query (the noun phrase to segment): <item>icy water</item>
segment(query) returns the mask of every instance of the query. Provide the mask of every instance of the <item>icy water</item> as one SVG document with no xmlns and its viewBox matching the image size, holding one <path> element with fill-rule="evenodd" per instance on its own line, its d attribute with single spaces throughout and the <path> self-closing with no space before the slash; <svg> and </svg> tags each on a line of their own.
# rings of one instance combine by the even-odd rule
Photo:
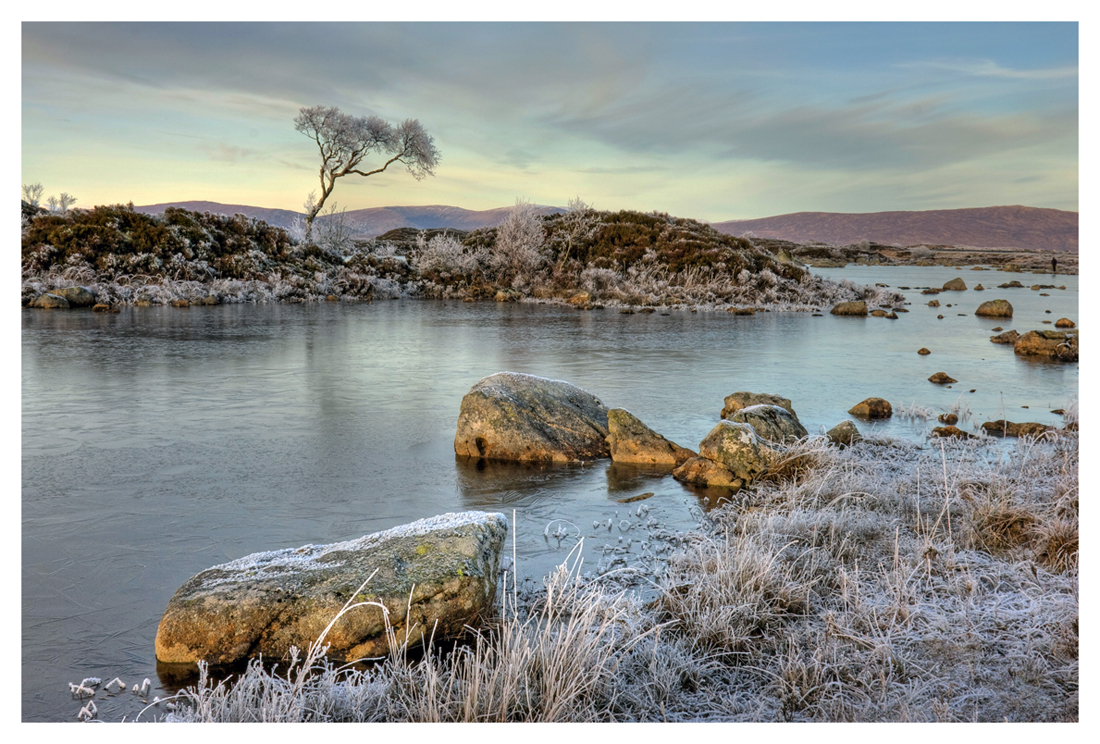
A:
<svg viewBox="0 0 1100 744">
<path fill-rule="evenodd" d="M 749 317 L 719 313 L 621 314 L 614 310 L 581 311 L 541 305 L 410 301 L 346 304 L 129 308 L 118 314 L 22 310 L 22 717 L 34 721 L 73 721 L 82 704 L 70 696 L 68 684 L 88 676 L 154 684 L 147 700 L 175 692 L 172 679 L 158 677 L 152 642 L 165 604 L 185 579 L 212 565 L 258 551 L 346 540 L 428 516 L 470 508 L 515 513 L 519 575 L 537 579 L 563 559 L 578 535 L 585 537 L 585 567 L 607 565 L 604 547 L 655 530 L 689 530 L 714 496 L 684 487 L 669 477 L 607 463 L 553 467 L 471 463 L 455 459 L 453 440 L 461 398 L 478 379 L 504 369 L 569 381 L 596 394 L 609 407 L 625 407 L 666 437 L 693 449 L 716 423 L 725 395 L 742 389 L 788 396 L 807 430 L 817 434 L 848 417 L 846 410 L 870 395 L 943 412 L 961 398 L 977 422 L 998 418 L 1061 424 L 1054 413 L 1078 392 L 1078 366 L 1025 359 L 987 340 L 997 324 L 1024 332 L 1064 316 L 1078 321 L 1078 277 L 917 268 L 850 267 L 817 271 L 824 276 L 897 286 L 939 286 L 955 276 L 993 288 L 1004 281 L 1066 285 L 1066 291 L 1015 289 L 941 293 L 939 309 L 913 288 L 899 320 L 772 312 Z M 101 720 L 131 718 L 144 705 L 129 692 L 96 700 Z M 922 440 L 934 424 L 894 420 L 859 429 Z M 1004 297 L 1016 308 L 1011 322 L 973 316 L 980 301 Z M 926 382 L 938 370 L 960 380 L 949 389 Z M 656 495 L 628 506 L 619 500 L 650 491 Z M 569 535 L 560 541 L 544 534 L 562 529 Z"/>
</svg>

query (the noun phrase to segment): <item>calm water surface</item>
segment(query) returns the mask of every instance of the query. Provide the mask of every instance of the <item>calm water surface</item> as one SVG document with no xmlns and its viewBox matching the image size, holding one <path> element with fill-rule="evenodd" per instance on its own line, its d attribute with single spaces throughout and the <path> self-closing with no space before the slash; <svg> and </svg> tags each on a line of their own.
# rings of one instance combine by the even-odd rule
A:
<svg viewBox="0 0 1100 744">
<path fill-rule="evenodd" d="M 257 551 L 346 540 L 435 514 L 468 509 L 516 511 L 519 575 L 537 578 L 562 560 L 578 534 L 585 536 L 586 566 L 596 566 L 619 533 L 593 529 L 595 520 L 636 519 L 636 510 L 616 500 L 651 490 L 648 515 L 669 530 L 691 529 L 708 496 L 660 475 L 600 462 L 582 466 L 548 467 L 456 462 L 453 440 L 461 398 L 480 377 L 506 370 L 570 381 L 594 393 L 609 407 L 625 407 L 666 437 L 693 449 L 718 420 L 724 396 L 740 389 L 788 396 L 807 430 L 816 434 L 848 417 L 846 410 L 869 395 L 943 411 L 961 399 L 977 422 L 998 418 L 1060 424 L 1050 409 L 1062 407 L 1078 392 L 1078 366 L 1023 359 L 987 340 L 996 325 L 1027 331 L 1064 316 L 1077 321 L 1078 278 L 905 267 L 817 270 L 824 276 L 895 286 L 939 286 L 956 275 L 991 288 L 1010 279 L 1067 286 L 1063 291 L 1017 289 L 939 294 L 941 308 L 928 308 L 918 290 L 907 291 L 909 312 L 894 320 L 772 313 L 743 317 L 720 313 L 622 314 L 532 305 L 411 301 L 347 304 L 129 308 L 116 315 L 24 309 L 22 318 L 22 711 L 24 720 L 74 720 L 81 704 L 71 698 L 67 684 L 91 675 L 136 684 L 148 676 L 161 697 L 176 691 L 157 677 L 152 639 L 167 600 L 186 579 L 207 567 Z M 128 693 L 98 702 L 101 719 L 117 720 L 143 707 Z M 1001 297 L 1013 303 L 1012 321 L 980 319 L 972 314 L 981 301 Z M 874 430 L 921 440 L 932 425 L 892 419 Z M 926 382 L 938 370 L 960 380 L 949 389 Z M 560 543 L 543 535 L 567 521 L 571 536 Z"/>
</svg>

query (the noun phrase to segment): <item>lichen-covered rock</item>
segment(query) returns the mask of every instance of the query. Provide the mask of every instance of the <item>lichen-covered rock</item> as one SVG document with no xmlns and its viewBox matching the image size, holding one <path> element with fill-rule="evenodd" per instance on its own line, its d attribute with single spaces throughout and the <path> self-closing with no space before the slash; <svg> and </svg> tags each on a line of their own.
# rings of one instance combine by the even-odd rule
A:
<svg viewBox="0 0 1100 744">
<path fill-rule="evenodd" d="M 935 437 L 965 439 L 969 439 L 974 436 L 952 425 L 935 427 L 930 434 Z"/>
<path fill-rule="evenodd" d="M 785 443 L 805 438 L 809 434 L 795 415 L 786 409 L 776 405 L 758 404 L 743 408 L 735 412 L 730 416 L 729 420 L 739 423 L 746 423 L 752 426 L 758 436 L 771 442 Z"/>
<path fill-rule="evenodd" d="M 93 307 L 96 303 L 95 295 L 89 288 L 81 286 L 74 286 L 51 290 L 52 294 L 62 297 L 68 302 L 70 307 Z"/>
<path fill-rule="evenodd" d="M 844 302 L 836 304 L 830 311 L 831 314 L 846 316 L 865 316 L 868 314 L 866 301 L 861 300 L 860 301 Z"/>
<path fill-rule="evenodd" d="M 1078 339 L 1076 335 L 1061 331 L 1044 331 L 1030 331 L 1020 336 L 1014 344 L 1014 351 L 1017 355 L 1028 356 L 1045 356 L 1062 361 L 1072 362 L 1078 360 Z"/>
<path fill-rule="evenodd" d="M 964 281 L 960 276 L 945 283 L 942 288 L 945 291 L 963 291 L 967 289 L 967 287 Z"/>
<path fill-rule="evenodd" d="M 889 402 L 883 399 L 875 397 L 870 397 L 859 403 L 851 409 L 849 409 L 848 413 L 865 419 L 888 418 L 892 416 L 892 407 Z"/>
<path fill-rule="evenodd" d="M 732 473 L 734 477 L 748 483 L 767 470 L 776 457 L 776 451 L 759 437 L 751 425 L 724 420 L 717 424 L 699 444 L 699 455 L 720 464 Z"/>
<path fill-rule="evenodd" d="M 315 641 L 350 599 L 384 605 L 399 639 L 415 643 L 432 632 L 437 639 L 461 633 L 466 625 L 477 626 L 494 604 L 500 557 L 509 526 L 502 513 L 466 512 L 438 516 L 345 542 L 258 553 L 207 569 L 185 582 L 170 600 L 159 625 L 155 641 L 156 659 L 168 663 L 192 663 L 203 661 L 215 665 L 235 663 L 260 654 L 274 660 L 285 656 L 292 645 L 304 650 Z M 382 608 L 377 605 L 366 605 L 349 610 L 325 636 L 329 657 L 339 662 L 383 655 L 388 651 Z M 362 582 L 373 575 L 357 595 Z"/>
<path fill-rule="evenodd" d="M 948 384 L 957 382 L 957 380 L 949 376 L 943 372 L 937 372 L 928 378 L 929 381 L 938 384 Z"/>
<path fill-rule="evenodd" d="M 1009 330 L 994 336 L 989 337 L 991 342 L 999 344 L 1007 344 L 1014 345 L 1021 335 L 1016 330 Z"/>
<path fill-rule="evenodd" d="M 607 408 L 592 394 L 567 382 L 547 379 L 521 373 L 501 372 L 479 380 L 462 399 L 455 441 L 455 451 L 458 455 L 490 459 L 525 461 L 577 462 L 610 456 Z"/>
<path fill-rule="evenodd" d="M 724 487 L 738 489 L 744 485 L 744 481 L 724 466 L 705 457 L 697 456 L 687 460 L 672 472 L 672 476 L 679 481 L 699 486 L 712 487 Z"/>
<path fill-rule="evenodd" d="M 1013 310 L 1012 306 L 1007 300 L 999 299 L 982 302 L 975 311 L 975 315 L 986 317 L 1007 318 L 1011 318 L 1013 314 Z"/>
<path fill-rule="evenodd" d="M 740 391 L 724 397 L 724 406 L 719 417 L 723 419 L 729 419 L 736 412 L 744 408 L 761 404 L 772 405 L 782 407 L 797 418 L 797 414 L 793 409 L 790 400 L 774 394 L 758 393 Z"/>
<path fill-rule="evenodd" d="M 1006 437 L 1038 436 L 1055 428 L 1035 422 L 1014 423 L 1003 419 L 984 423 L 980 426 L 986 433 L 995 436 Z"/>
<path fill-rule="evenodd" d="M 69 303 L 64 297 L 51 293 L 44 293 L 37 296 L 31 303 L 31 307 L 45 309 L 65 309 L 70 307 Z"/>
<path fill-rule="evenodd" d="M 830 442 L 839 446 L 849 446 L 863 439 L 854 422 L 850 420 L 845 420 L 836 425 L 825 434 Z"/>
<path fill-rule="evenodd" d="M 695 452 L 680 446 L 652 430 L 625 409 L 618 408 L 608 410 L 608 441 L 611 459 L 616 462 L 666 466 L 675 467 L 696 456 Z"/>
</svg>

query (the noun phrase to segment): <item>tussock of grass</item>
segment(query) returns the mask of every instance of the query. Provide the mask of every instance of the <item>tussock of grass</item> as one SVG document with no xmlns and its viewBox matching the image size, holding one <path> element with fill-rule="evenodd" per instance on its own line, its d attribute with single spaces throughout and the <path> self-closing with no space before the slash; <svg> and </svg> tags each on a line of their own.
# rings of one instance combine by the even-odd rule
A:
<svg viewBox="0 0 1100 744">
<path fill-rule="evenodd" d="M 506 598 L 504 618 L 447 654 L 437 649 L 413 660 L 396 640 L 392 656 L 368 669 L 338 669 L 312 657 L 310 674 L 278 676 L 255 663 L 237 682 L 214 684 L 207 678 L 179 696 L 182 704 L 172 717 L 186 720 L 593 721 L 627 720 L 826 721 L 1065 721 L 1078 719 L 1077 433 L 1071 432 L 1038 440 L 1023 439 L 1009 452 L 986 440 L 918 445 L 883 439 L 836 450 L 811 438 L 787 450 L 803 466 L 740 492 L 733 504 L 714 510 L 656 581 L 656 598 L 646 603 L 616 583 L 616 572 L 582 580 L 577 562 L 547 578 L 545 589 L 518 603 L 516 591 Z"/>
</svg>

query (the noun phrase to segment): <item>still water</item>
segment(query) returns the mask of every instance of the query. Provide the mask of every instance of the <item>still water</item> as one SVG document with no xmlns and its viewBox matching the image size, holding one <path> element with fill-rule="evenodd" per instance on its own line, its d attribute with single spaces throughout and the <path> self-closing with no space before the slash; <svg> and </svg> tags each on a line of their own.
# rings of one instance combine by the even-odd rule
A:
<svg viewBox="0 0 1100 744">
<path fill-rule="evenodd" d="M 186 579 L 207 567 L 257 551 L 346 540 L 436 514 L 473 508 L 515 514 L 519 576 L 538 578 L 563 559 L 578 535 L 585 536 L 585 565 L 595 567 L 620 533 L 592 527 L 597 520 L 641 520 L 635 507 L 616 500 L 653 490 L 644 517 L 671 531 L 691 529 L 709 497 L 661 475 L 603 463 L 550 467 L 495 464 L 483 468 L 454 458 L 453 441 L 461 397 L 483 376 L 506 370 L 566 380 L 593 392 L 609 407 L 625 407 L 667 438 L 694 449 L 718 420 L 724 396 L 740 389 L 788 396 L 807 430 L 817 434 L 848 417 L 846 410 L 870 395 L 943 412 L 962 399 L 978 423 L 995 418 L 1061 424 L 1051 409 L 1063 407 L 1078 391 L 1078 366 L 1025 359 L 987 340 L 997 324 L 1024 332 L 1064 316 L 1078 321 L 1078 279 L 922 267 L 818 269 L 823 276 L 896 286 L 940 286 L 955 275 L 990 288 L 1008 280 L 1063 285 L 1067 289 L 942 292 L 936 309 L 916 289 L 904 292 L 911 303 L 898 320 L 771 312 L 754 316 L 682 312 L 626 315 L 538 305 L 413 301 L 343 304 L 128 308 L 115 315 L 23 309 L 22 318 L 22 719 L 72 721 L 80 707 L 67 686 L 88 676 L 154 684 L 148 699 L 176 692 L 157 675 L 152 640 L 169 597 Z M 130 692 L 107 699 L 97 696 L 100 719 L 118 720 L 144 707 Z M 859 429 L 921 440 L 934 424 L 896 419 Z M 1014 304 L 1011 322 L 973 316 L 979 302 L 999 296 Z M 949 389 L 926 382 L 938 370 L 960 380 Z M 548 526 L 571 533 L 560 542 L 543 535 Z"/>
</svg>

